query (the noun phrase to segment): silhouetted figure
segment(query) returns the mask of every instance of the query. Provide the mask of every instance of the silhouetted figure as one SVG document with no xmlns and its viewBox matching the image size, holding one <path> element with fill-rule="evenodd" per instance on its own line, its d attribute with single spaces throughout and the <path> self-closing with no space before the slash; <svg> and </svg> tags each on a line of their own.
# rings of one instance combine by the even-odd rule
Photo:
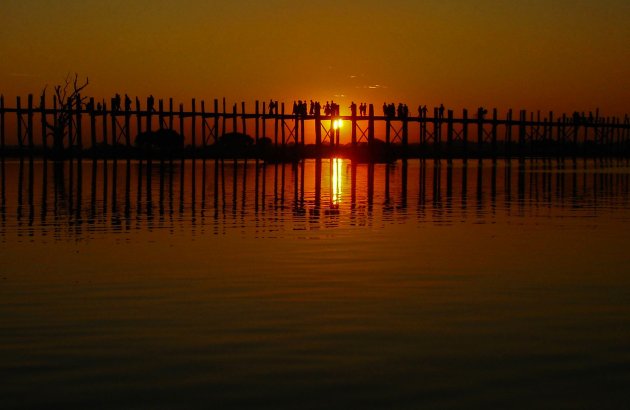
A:
<svg viewBox="0 0 630 410">
<path fill-rule="evenodd" d="M 324 112 L 325 116 L 330 116 L 331 114 L 331 106 L 329 102 L 327 101 L 324 107 Z"/>
<path fill-rule="evenodd" d="M 147 103 L 147 111 L 149 112 L 153 112 L 154 110 L 154 98 L 151 94 L 148 98 Z"/>
<path fill-rule="evenodd" d="M 356 108 L 357 110 L 357 105 L 352 101 L 350 106 L 349 107 L 353 116 L 356 116 L 357 113 Z"/>
<path fill-rule="evenodd" d="M 125 94 L 125 111 L 130 111 L 131 109 L 131 105 L 132 101 L 131 100 L 127 94 Z"/>
<path fill-rule="evenodd" d="M 314 115 L 315 108 L 313 100 L 311 98 L 309 108 L 309 115 Z"/>
<path fill-rule="evenodd" d="M 316 103 L 315 101 L 314 111 L 315 115 L 319 116 L 320 114 L 321 116 L 321 105 L 318 100 Z"/>
<path fill-rule="evenodd" d="M 443 104 L 440 104 L 440 106 L 438 110 L 438 114 L 440 119 L 443 119 L 444 115 L 445 108 Z"/>
<path fill-rule="evenodd" d="M 112 112 L 118 112 L 120 109 L 121 101 L 121 97 L 117 92 L 112 100 L 112 106 L 111 108 Z"/>
<path fill-rule="evenodd" d="M 483 120 L 488 111 L 483 107 L 482 106 L 478 108 L 478 111 L 477 116 L 479 120 Z"/>
<path fill-rule="evenodd" d="M 292 115 L 296 115 L 298 111 L 298 106 L 296 102 L 294 100 L 292 108 Z"/>
<path fill-rule="evenodd" d="M 101 112 L 103 108 L 102 109 L 102 104 L 99 102 L 98 101 L 96 111 Z"/>
</svg>

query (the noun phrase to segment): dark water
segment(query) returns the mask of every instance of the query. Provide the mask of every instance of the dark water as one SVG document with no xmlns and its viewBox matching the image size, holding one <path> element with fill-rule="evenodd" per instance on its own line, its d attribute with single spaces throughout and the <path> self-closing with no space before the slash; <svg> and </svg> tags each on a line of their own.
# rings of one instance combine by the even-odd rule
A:
<svg viewBox="0 0 630 410">
<path fill-rule="evenodd" d="M 478 162 L 414 161 L 387 166 L 324 160 L 288 165 L 202 161 L 169 164 L 128 162 L 75 162 L 56 167 L 51 163 L 8 161 L 2 163 L 0 228 L 0 408 L 452 408 L 626 408 L 630 403 L 630 169 L 627 161 L 610 160 Z"/>
</svg>

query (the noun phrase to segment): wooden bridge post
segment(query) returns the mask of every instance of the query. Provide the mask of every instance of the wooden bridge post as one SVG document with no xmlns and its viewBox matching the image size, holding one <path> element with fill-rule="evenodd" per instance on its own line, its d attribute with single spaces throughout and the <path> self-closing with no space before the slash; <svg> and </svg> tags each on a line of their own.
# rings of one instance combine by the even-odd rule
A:
<svg viewBox="0 0 630 410">
<path fill-rule="evenodd" d="M 17 95 L 16 100 L 16 104 L 17 130 L 17 134 L 19 150 L 20 156 L 22 156 L 23 147 L 22 132 L 22 118 L 21 101 L 21 97 Z"/>
<path fill-rule="evenodd" d="M 526 113 L 525 109 L 520 111 L 519 126 L 519 151 L 521 155 L 524 154 L 525 145 L 526 141 Z"/>
<path fill-rule="evenodd" d="M 95 103 L 94 98 L 90 98 L 90 104 L 89 102 L 90 110 L 89 108 L 90 124 L 90 129 L 91 147 L 92 151 L 95 151 L 97 143 L 96 138 L 96 128 L 95 107 Z"/>
<path fill-rule="evenodd" d="M 278 141 L 279 129 L 278 125 L 279 117 L 278 113 L 277 100 L 275 103 L 276 105 L 274 111 L 274 143 L 275 147 L 278 147 Z"/>
<path fill-rule="evenodd" d="M 191 134 L 192 154 L 193 158 L 195 157 L 196 141 L 196 99 L 192 97 L 191 104 Z"/>
<path fill-rule="evenodd" d="M 116 146 L 117 144 L 118 131 L 116 126 L 117 122 L 116 118 L 118 114 L 113 110 L 118 109 L 116 104 L 114 100 L 114 98 L 112 98 L 110 103 L 111 117 L 111 123 L 112 143 L 112 147 L 113 147 L 117 150 Z"/>
<path fill-rule="evenodd" d="M 374 143 L 374 108 L 373 104 L 369 104 L 369 108 L 368 129 L 368 147 L 372 147 Z"/>
<path fill-rule="evenodd" d="M 301 127 L 301 144 L 304 148 L 305 144 L 305 119 L 303 116 L 300 121 Z"/>
<path fill-rule="evenodd" d="M 477 111 L 477 146 L 478 154 L 481 158 L 483 155 L 483 150 L 484 128 L 484 119 L 483 108 L 479 108 Z"/>
<path fill-rule="evenodd" d="M 152 125 L 153 105 L 153 101 L 151 96 L 147 97 L 146 116 L 146 131 L 149 132 L 152 130 Z"/>
<path fill-rule="evenodd" d="M 0 94 L 0 146 L 1 154 L 4 158 L 5 152 L 5 115 L 4 100 L 4 96 Z"/>
<path fill-rule="evenodd" d="M 453 133 L 454 129 L 453 118 L 453 110 L 448 110 L 447 113 L 447 154 L 450 158 L 452 156 L 453 152 L 452 153 L 453 147 L 452 148 L 453 141 Z"/>
<path fill-rule="evenodd" d="M 163 99 L 159 99 L 158 102 L 158 129 L 162 129 L 163 128 L 164 110 L 163 103 Z"/>
<path fill-rule="evenodd" d="M 262 126 L 262 137 L 265 138 L 266 138 L 266 115 L 267 117 L 266 109 L 267 109 L 265 100 L 264 102 L 263 100 L 262 107 L 262 112 L 261 116 Z"/>
<path fill-rule="evenodd" d="M 241 103 L 242 121 L 242 133 L 245 135 L 247 135 L 246 119 L 246 104 L 244 101 Z"/>
<path fill-rule="evenodd" d="M 107 114 L 107 105 L 105 101 L 103 101 L 102 108 L 102 117 L 103 115 L 102 124 L 102 134 L 103 143 L 105 146 L 109 145 L 108 139 L 108 135 Z"/>
<path fill-rule="evenodd" d="M 496 157 L 497 153 L 497 139 L 498 117 L 498 113 L 496 108 L 493 108 L 492 120 L 491 133 L 491 137 L 492 153 L 493 157 Z"/>
<path fill-rule="evenodd" d="M 318 156 L 320 151 L 322 142 L 321 133 L 321 110 L 317 109 L 316 111 L 315 109 L 315 140 L 318 154 Z"/>
<path fill-rule="evenodd" d="M 511 155 L 512 141 L 513 114 L 511 107 L 508 111 L 506 121 L 506 134 L 505 149 L 508 156 L 508 157 Z"/>
<path fill-rule="evenodd" d="M 201 100 L 201 121 L 202 127 L 201 132 L 202 142 L 202 146 L 204 149 L 204 153 L 205 155 L 205 150 L 207 146 L 207 137 L 206 122 L 205 101 L 206 100 Z"/>
<path fill-rule="evenodd" d="M 295 144 L 298 145 L 299 141 L 299 110 L 300 112 L 299 108 L 294 114 L 293 112 L 294 119 L 293 117 L 294 123 L 294 128 L 293 132 Z"/>
<path fill-rule="evenodd" d="M 232 118 L 232 132 L 236 133 L 237 131 L 238 133 L 237 116 L 237 104 L 235 103 L 234 102 L 233 106 L 231 118 Z"/>
<path fill-rule="evenodd" d="M 568 140 L 567 129 L 567 125 L 568 121 L 567 117 L 565 113 L 564 112 L 560 121 L 560 131 L 559 131 L 561 134 L 563 139 Z M 575 147 L 572 147 L 572 149 L 575 149 Z"/>
<path fill-rule="evenodd" d="M 434 107 L 434 119 L 433 124 L 434 146 L 438 149 L 440 148 L 441 140 L 441 123 L 439 117 L 439 111 L 437 107 Z"/>
<path fill-rule="evenodd" d="M 75 100 L 76 108 L 75 112 L 76 118 L 76 126 L 77 142 L 79 158 L 81 158 L 83 149 L 82 124 L 82 105 L 81 98 L 78 93 L 75 98 L 77 99 Z"/>
<path fill-rule="evenodd" d="M 285 136 L 285 105 L 284 101 L 281 105 L 281 138 L 282 148 L 285 148 L 286 143 Z"/>
<path fill-rule="evenodd" d="M 142 119 L 140 101 L 136 96 L 135 102 L 136 110 L 136 120 L 137 134 L 140 134 L 142 131 Z"/>
<path fill-rule="evenodd" d="M 469 124 L 468 115 L 468 111 L 467 109 L 463 109 L 462 131 L 463 147 L 463 152 L 464 158 L 466 158 L 468 154 L 468 130 Z"/>
<path fill-rule="evenodd" d="M 391 124 L 391 121 L 389 117 L 390 116 L 386 116 L 386 120 L 385 125 L 386 126 L 385 133 L 385 141 L 387 146 L 389 147 L 390 145 Z"/>
<path fill-rule="evenodd" d="M 46 111 L 45 95 L 43 93 L 40 98 L 40 117 L 41 115 L 40 121 L 41 129 L 42 145 L 44 156 L 46 159 L 47 151 L 47 140 Z"/>
<path fill-rule="evenodd" d="M 125 144 L 128 150 L 131 146 L 131 129 L 130 125 L 131 119 L 130 104 L 125 103 L 124 121 L 125 135 Z M 125 96 L 126 100 L 129 97 Z"/>
<path fill-rule="evenodd" d="M 33 95 L 28 93 L 27 102 L 27 134 L 29 149 L 29 153 L 32 157 L 34 150 L 33 126 Z"/>
<path fill-rule="evenodd" d="M 66 102 L 65 109 L 67 113 L 68 122 L 67 127 L 68 125 L 68 140 L 71 156 L 72 154 L 72 150 L 74 146 L 74 141 L 73 135 L 74 131 L 72 122 L 73 114 L 74 114 L 72 110 L 72 102 L 71 97 L 68 97 Z"/>
<path fill-rule="evenodd" d="M 184 110 L 183 103 L 180 103 L 179 106 L 179 132 L 182 137 L 184 137 Z"/>
<path fill-rule="evenodd" d="M 227 121 L 226 112 L 226 101 L 225 97 L 223 97 L 222 102 L 222 117 L 221 115 L 222 122 L 221 120 L 222 125 L 222 129 L 221 136 L 225 135 L 226 131 L 226 119 Z"/>
<path fill-rule="evenodd" d="M 402 140 L 403 152 L 405 157 L 407 156 L 408 142 L 408 120 L 407 116 L 403 116 L 402 123 Z"/>
<path fill-rule="evenodd" d="M 220 136 L 219 131 L 219 114 L 218 103 L 218 99 L 214 98 L 214 131 L 215 135 L 214 144 L 216 144 L 217 143 Z"/>
<path fill-rule="evenodd" d="M 259 102 L 257 99 L 255 102 L 255 144 L 257 145 L 259 141 Z M 257 174 L 257 169 L 256 172 Z"/>
<path fill-rule="evenodd" d="M 169 99 L 169 129 L 173 129 L 174 122 L 173 107 L 173 99 L 171 96 Z"/>
<path fill-rule="evenodd" d="M 351 143 L 353 147 L 356 147 L 357 143 L 357 137 L 356 139 L 357 133 L 356 134 L 357 128 L 357 113 L 356 104 L 353 103 L 351 106 Z"/>
</svg>

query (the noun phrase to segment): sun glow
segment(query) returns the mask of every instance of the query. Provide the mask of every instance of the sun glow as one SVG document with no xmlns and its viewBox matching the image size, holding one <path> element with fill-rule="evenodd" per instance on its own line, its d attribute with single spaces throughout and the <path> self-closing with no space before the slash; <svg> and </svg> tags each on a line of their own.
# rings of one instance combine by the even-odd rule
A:
<svg viewBox="0 0 630 410">
<path fill-rule="evenodd" d="M 336 130 L 341 129 L 343 125 L 343 120 L 339 119 L 333 121 L 333 129 Z"/>
</svg>

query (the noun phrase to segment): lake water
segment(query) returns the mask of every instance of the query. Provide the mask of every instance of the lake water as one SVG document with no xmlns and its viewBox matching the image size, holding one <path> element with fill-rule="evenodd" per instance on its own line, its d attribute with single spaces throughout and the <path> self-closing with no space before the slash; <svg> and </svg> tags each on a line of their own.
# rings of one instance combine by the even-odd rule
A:
<svg viewBox="0 0 630 410">
<path fill-rule="evenodd" d="M 297 165 L 264 165 L 251 161 L 153 163 L 86 161 L 61 164 L 10 160 L 1 162 L 0 254 L 0 408 L 454 408 L 628 408 L 630 401 L 630 164 L 625 160 L 579 160 L 420 162 L 369 165 L 340 160 L 307 161 Z"/>
</svg>

